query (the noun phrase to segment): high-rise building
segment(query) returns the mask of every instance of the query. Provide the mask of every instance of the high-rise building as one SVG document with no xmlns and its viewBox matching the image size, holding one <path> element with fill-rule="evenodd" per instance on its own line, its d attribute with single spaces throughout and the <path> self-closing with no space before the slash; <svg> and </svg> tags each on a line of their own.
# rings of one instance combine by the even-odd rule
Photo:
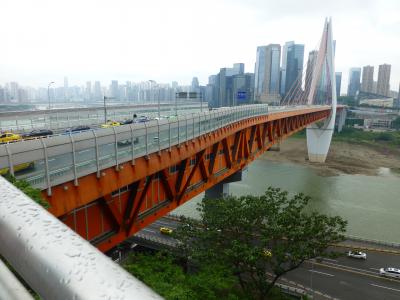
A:
<svg viewBox="0 0 400 300">
<path fill-rule="evenodd" d="M 18 99 L 18 92 L 19 86 L 17 82 L 10 82 L 9 86 L 9 90 L 10 98 L 11 102 L 16 102 Z"/>
<path fill-rule="evenodd" d="M 85 98 L 86 100 L 90 100 L 91 98 L 92 91 L 91 90 L 91 82 L 89 81 L 87 82 L 86 83 L 85 94 Z"/>
<path fill-rule="evenodd" d="M 99 81 L 95 81 L 94 86 L 94 99 L 97 100 L 101 100 L 102 98 L 102 96 L 101 85 Z"/>
<path fill-rule="evenodd" d="M 391 65 L 387 64 L 382 64 L 384 65 L 379 65 L 378 77 L 376 94 L 388 97 L 389 96 L 390 88 L 389 82 L 390 82 Z"/>
<path fill-rule="evenodd" d="M 312 82 L 313 73 L 317 58 L 318 54 L 318 51 L 316 50 L 312 50 L 314 51 L 309 52 L 309 56 L 308 56 L 306 72 L 305 87 L 305 94 L 307 98 L 310 91 L 311 82 Z"/>
<path fill-rule="evenodd" d="M 373 79 L 374 67 L 369 65 L 363 67 L 362 76 L 361 90 L 359 91 L 366 93 L 372 93 L 373 91 Z"/>
<path fill-rule="evenodd" d="M 255 85 L 254 92 L 256 101 L 271 103 L 279 103 L 280 99 L 279 89 L 280 87 L 280 62 L 281 48 L 279 44 L 270 44 L 267 46 L 261 46 L 257 47 L 256 61 L 255 72 Z"/>
<path fill-rule="evenodd" d="M 285 44 L 283 48 L 282 63 L 282 67 L 280 87 L 280 92 L 282 96 L 287 94 L 292 88 L 297 90 L 296 86 L 301 89 L 303 67 L 304 55 L 304 45 L 300 44 L 295 44 L 293 40 Z"/>
<path fill-rule="evenodd" d="M 399 90 L 397 98 L 398 99 L 394 99 L 393 102 L 393 108 L 395 108 L 400 109 L 400 83 L 399 85 Z"/>
<path fill-rule="evenodd" d="M 65 75 L 64 80 L 64 84 L 63 88 L 64 100 L 68 100 L 69 98 L 69 90 L 68 79 Z"/>
<path fill-rule="evenodd" d="M 341 92 L 341 84 L 342 76 L 342 72 L 335 72 L 336 89 L 336 96 L 339 97 Z"/>
<path fill-rule="evenodd" d="M 110 93 L 111 97 L 115 99 L 115 100 L 119 100 L 119 90 L 118 81 L 116 80 L 112 80 L 110 88 Z"/>
<path fill-rule="evenodd" d="M 360 82 L 361 72 L 361 68 L 351 68 L 349 74 L 349 82 L 348 87 L 347 96 L 356 96 L 360 89 Z"/>
<path fill-rule="evenodd" d="M 198 92 L 199 90 L 199 82 L 197 77 L 193 77 L 191 85 L 191 91 L 194 92 Z"/>
<path fill-rule="evenodd" d="M 0 103 L 5 103 L 6 99 L 5 98 L 5 89 L 0 86 Z"/>
</svg>

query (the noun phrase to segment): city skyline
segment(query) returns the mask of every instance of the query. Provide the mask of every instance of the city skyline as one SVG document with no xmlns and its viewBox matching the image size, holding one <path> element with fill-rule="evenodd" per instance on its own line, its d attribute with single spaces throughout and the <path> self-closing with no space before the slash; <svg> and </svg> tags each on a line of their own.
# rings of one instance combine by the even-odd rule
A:
<svg viewBox="0 0 400 300">
<path fill-rule="evenodd" d="M 392 65 L 390 87 L 396 91 L 400 78 L 400 66 L 395 63 L 400 60 L 398 49 L 399 23 L 396 13 L 400 7 L 396 1 L 380 1 L 378 5 L 372 1 L 358 1 L 327 3 L 309 1 L 299 4 L 295 1 L 254 1 L 245 4 L 239 1 L 224 1 L 216 4 L 207 0 L 196 6 L 186 2 L 131 3 L 127 1 L 104 2 L 100 1 L 79 3 L 72 1 L 55 3 L 39 1 L 32 3 L 25 1 L 3 1 L 0 6 L 5 15 L 0 21 L 3 42 L 0 51 L 0 83 L 17 81 L 24 85 L 44 86 L 51 81 L 61 82 L 64 76 L 71 78 L 71 84 L 83 84 L 90 78 L 101 81 L 118 80 L 140 81 L 148 78 L 161 82 L 177 81 L 184 85 L 189 85 L 193 76 L 198 77 L 200 84 L 206 84 L 208 76 L 221 66 L 240 61 L 247 65 L 246 72 L 254 72 L 254 50 L 257 46 L 275 43 L 283 44 L 292 40 L 305 45 L 304 54 L 316 48 L 321 24 L 325 15 L 332 15 L 334 23 L 334 37 L 337 41 L 336 70 L 343 72 L 343 83 L 348 82 L 347 71 L 350 67 L 387 63 Z M 222 35 L 216 28 L 220 24 L 229 24 L 229 29 Z M 14 15 L 19 15 L 23 22 L 15 22 Z M 86 21 L 90 14 L 92 22 L 88 25 Z"/>
</svg>

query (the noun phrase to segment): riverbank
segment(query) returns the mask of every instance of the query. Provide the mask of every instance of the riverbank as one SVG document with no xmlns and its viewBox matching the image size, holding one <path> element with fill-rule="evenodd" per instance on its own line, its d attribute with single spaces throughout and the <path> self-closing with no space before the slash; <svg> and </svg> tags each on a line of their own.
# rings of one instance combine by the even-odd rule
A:
<svg viewBox="0 0 400 300">
<path fill-rule="evenodd" d="M 383 147 L 349 143 L 341 141 L 332 141 L 330 148 L 325 164 L 313 163 L 309 162 L 307 156 L 307 150 L 306 139 L 302 137 L 293 137 L 283 141 L 280 145 L 280 151 L 269 151 L 262 155 L 261 159 L 277 162 L 289 162 L 308 166 L 312 168 L 321 176 L 336 176 L 342 174 L 358 174 L 374 176 L 387 172 L 389 168 L 393 172 L 399 173 L 400 167 L 400 151 L 397 151 Z"/>
</svg>

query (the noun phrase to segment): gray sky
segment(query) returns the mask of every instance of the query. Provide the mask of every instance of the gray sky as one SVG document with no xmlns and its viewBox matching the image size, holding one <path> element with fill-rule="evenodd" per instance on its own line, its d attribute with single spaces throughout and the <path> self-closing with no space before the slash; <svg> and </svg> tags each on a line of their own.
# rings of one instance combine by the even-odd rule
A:
<svg viewBox="0 0 400 300">
<path fill-rule="evenodd" d="M 22 84 L 45 86 L 48 81 L 55 81 L 56 85 L 63 85 L 63 76 L 68 76 L 70 84 L 82 84 L 87 80 L 100 80 L 107 85 L 112 79 L 138 81 L 152 79 L 158 82 L 170 82 L 175 79 L 181 84 L 190 84 L 192 76 L 198 76 L 201 84 L 206 84 L 208 75 L 217 73 L 220 67 L 230 66 L 236 62 L 245 62 L 247 72 L 254 72 L 256 46 L 272 43 L 284 44 L 288 40 L 306 44 L 305 63 L 309 52 L 316 47 L 321 35 L 325 16 L 333 17 L 333 36 L 337 40 L 336 61 L 336 71 L 343 71 L 342 92 L 346 90 L 349 67 L 361 67 L 369 64 L 375 66 L 375 81 L 379 64 L 388 63 L 392 65 L 391 90 L 397 90 L 400 82 L 400 0 L 278 0 L 196 0 L 141 1 L 129 0 L 0 0 L 0 84 L 15 80 Z"/>
</svg>

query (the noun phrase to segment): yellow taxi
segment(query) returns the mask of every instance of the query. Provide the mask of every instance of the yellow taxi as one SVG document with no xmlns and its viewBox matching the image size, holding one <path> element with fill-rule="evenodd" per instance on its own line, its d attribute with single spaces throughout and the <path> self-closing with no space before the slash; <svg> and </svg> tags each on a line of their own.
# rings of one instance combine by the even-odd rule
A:
<svg viewBox="0 0 400 300">
<path fill-rule="evenodd" d="M 109 128 L 117 126 L 121 126 L 121 123 L 119 122 L 108 120 L 110 121 L 108 121 L 104 124 L 101 125 L 101 128 Z"/>
<path fill-rule="evenodd" d="M 173 230 L 167 227 L 160 227 L 160 233 L 167 235 L 171 235 L 173 231 Z"/>
<path fill-rule="evenodd" d="M 34 162 L 26 162 L 28 163 L 17 164 L 19 165 L 14 165 L 14 172 L 18 172 L 24 170 L 29 169 L 34 167 Z M 9 173 L 9 167 L 0 169 L 0 175 L 5 175 Z"/>
<path fill-rule="evenodd" d="M 0 143 L 14 142 L 17 141 L 22 140 L 22 137 L 18 134 L 13 133 L 9 132 L 3 132 L 5 133 L 0 133 Z"/>
<path fill-rule="evenodd" d="M 263 252 L 263 256 L 268 257 L 272 257 L 272 252 L 270 250 L 266 249 L 264 249 Z"/>
</svg>

